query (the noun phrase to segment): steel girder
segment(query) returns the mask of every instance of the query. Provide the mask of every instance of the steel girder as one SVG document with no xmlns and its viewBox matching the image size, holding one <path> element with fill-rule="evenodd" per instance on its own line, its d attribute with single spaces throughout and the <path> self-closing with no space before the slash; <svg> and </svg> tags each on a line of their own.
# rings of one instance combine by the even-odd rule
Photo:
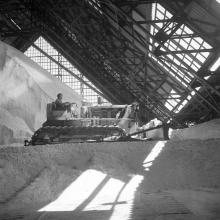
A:
<svg viewBox="0 0 220 220">
<path fill-rule="evenodd" d="M 62 51 L 64 55 L 68 56 L 68 60 L 74 61 L 74 65 L 79 69 L 93 82 L 95 78 L 91 79 L 91 72 L 95 72 L 99 71 L 103 71 L 103 69 L 96 69 L 96 63 L 91 63 L 88 65 L 89 60 L 92 62 L 93 57 L 90 53 L 88 57 L 85 52 L 89 48 L 81 48 L 82 44 L 76 43 L 73 39 L 75 34 L 71 34 L 63 24 L 57 19 L 51 18 L 50 15 L 45 12 L 42 8 L 38 8 L 38 6 L 33 4 L 31 6 L 28 1 L 21 1 L 21 5 L 22 5 L 26 8 L 25 19 L 31 23 L 31 18 L 34 24 L 36 24 L 40 31 L 46 38 L 50 40 L 50 43 L 63 46 Z M 126 102 L 125 98 L 121 96 L 119 100 L 109 92 L 108 89 L 115 91 L 111 93 L 113 93 L 119 88 L 114 85 L 111 85 L 111 88 L 106 88 L 103 86 L 105 97 L 114 103 Z M 100 74 L 106 82 L 112 81 L 111 76 L 105 77 L 101 74 Z M 74 44 L 75 48 L 75 52 L 71 54 L 74 48 L 70 49 L 70 45 Z M 16 24 L 20 24 L 20 22 L 16 20 Z M 75 58 L 71 60 L 71 56 Z M 23 27 L 22 22 L 20 27 Z M 53 40 L 56 39 L 56 41 Z"/>
<path fill-rule="evenodd" d="M 138 76 L 137 71 L 135 76 L 133 78 L 133 74 L 127 70 L 127 65 L 121 61 L 117 62 L 110 61 L 110 64 L 108 68 L 113 67 L 113 69 L 117 71 L 118 74 L 115 74 L 114 77 L 119 84 L 124 85 L 124 83 L 127 87 L 136 98 L 139 101 L 147 103 L 147 108 L 154 112 L 158 118 L 164 121 L 168 120 L 168 118 L 172 118 L 174 121 L 175 116 L 166 109 L 161 102 L 158 101 L 155 96 L 153 97 L 149 95 L 149 92 L 146 93 L 144 88 L 138 83 L 133 82 L 140 82 L 144 79 L 136 77 Z M 68 28 L 71 32 L 76 33 L 81 41 L 83 40 L 86 45 L 98 54 L 102 54 L 102 56 L 106 57 L 106 53 L 109 53 L 109 49 L 106 51 L 106 44 L 102 45 L 103 41 L 99 42 L 90 40 L 85 38 L 85 33 L 87 33 L 88 29 L 82 31 L 82 26 L 76 23 L 76 25 L 71 25 L 73 26 Z M 190 88 L 185 89 L 185 94 L 182 98 L 183 102 L 185 97 L 193 91 L 198 95 L 201 100 L 200 101 L 196 100 L 197 104 L 196 104 L 195 108 L 199 109 L 203 108 L 206 112 L 210 105 L 216 112 L 219 109 L 211 103 L 206 98 L 205 100 L 200 93 L 194 89 L 189 87 Z M 136 32 L 137 33 L 130 33 L 126 30 L 127 34 L 130 34 L 133 39 L 136 35 L 136 41 L 140 43 L 141 45 L 146 46 L 146 40 Z M 105 5 L 105 10 L 104 14 L 107 19 L 113 19 L 115 18 L 110 18 L 112 14 L 108 14 L 109 10 L 113 12 L 111 8 Z M 176 26 L 174 26 L 169 37 L 171 37 L 182 23 L 176 22 Z M 117 7 L 117 11 L 121 13 L 125 18 L 129 17 L 123 11 L 123 10 Z M 150 36 L 155 38 L 160 43 L 160 47 L 163 47 L 162 41 L 156 36 Z M 53 17 L 59 16 L 60 19 L 62 19 L 57 12 L 52 11 Z M 139 25 L 131 18 L 130 18 L 133 23 L 130 24 L 134 25 Z M 100 30 L 100 28 L 97 30 L 94 25 L 93 27 L 98 33 Z M 85 10 L 85 4 L 80 6 Z M 122 31 L 120 38 L 125 35 Z M 179 84 L 180 87 L 183 91 L 183 85 Z M 138 47 L 131 47 L 138 51 Z M 172 53 L 172 51 L 167 50 L 166 53 Z M 142 56 L 147 55 L 141 51 L 138 52 L 142 52 Z M 66 18 L 66 24 L 68 27 L 68 21 Z M 108 41 L 110 39 L 104 39 L 104 42 Z M 113 25 L 111 29 L 116 29 Z M 104 62 L 99 64 L 100 65 L 104 65 Z M 87 13 L 91 12 L 91 8 L 89 12 L 87 9 Z M 116 49 L 113 46 L 112 51 Z M 104 59 L 109 61 L 108 57 Z M 90 14 L 94 15 L 94 11 Z M 166 98 L 168 98 L 168 94 L 166 94 Z M 101 6 L 96 5 L 97 8 Z M 92 40 L 97 39 L 93 37 Z M 185 72 L 186 76 L 187 74 L 186 70 Z M 162 78 L 166 81 L 166 78 Z M 205 104 L 201 103 L 205 101 Z M 140 25 L 138 26 L 143 29 Z M 117 76 L 119 73 L 120 77 Z M 180 104 L 175 107 L 177 108 Z M 179 21 L 181 21 L 178 16 Z M 179 58 L 176 56 L 177 60 Z M 166 74 L 168 77 L 170 75 Z M 203 79 L 198 79 L 201 81 Z M 100 27 L 100 24 L 97 25 Z M 92 45 L 95 44 L 95 47 Z M 123 30 L 123 26 L 121 29 Z M 206 85 L 207 87 L 210 85 Z"/>
<path fill-rule="evenodd" d="M 81 37 L 76 39 L 77 43 L 69 41 L 70 46 L 71 45 L 75 44 L 76 47 L 75 47 L 73 51 L 74 55 L 74 60 L 81 59 L 81 65 L 79 66 L 87 66 L 87 70 L 89 70 L 90 74 L 86 75 L 92 82 L 95 79 L 91 79 L 91 75 L 101 81 L 103 85 L 105 90 L 110 90 L 113 95 L 117 90 L 121 90 L 120 102 L 127 102 L 126 97 L 127 99 L 127 95 L 123 99 L 123 94 L 124 86 L 123 84 L 119 84 L 115 79 L 116 78 L 120 78 L 120 75 L 111 68 L 105 61 L 99 51 L 95 50 L 91 45 L 80 36 Z M 54 23 L 54 18 L 57 18 L 56 23 L 61 31 L 64 26 L 64 31 L 63 33 L 65 38 L 61 38 L 63 39 L 67 38 L 67 34 L 65 33 L 74 33 L 72 29 L 71 25 L 60 18 L 57 14 L 55 15 L 54 16 L 53 11 L 49 11 L 51 12 L 52 19 Z M 104 92 L 107 93 L 107 91 Z"/>
<path fill-rule="evenodd" d="M 155 111 L 155 113 L 157 117 L 164 121 L 167 120 L 172 117 L 169 113 L 166 108 L 157 101 L 155 97 L 153 97 L 153 98 L 149 96 L 149 93 L 146 93 L 145 88 L 141 88 L 140 82 L 144 81 L 142 80 L 144 79 L 138 78 L 141 76 L 136 75 L 134 79 L 133 74 L 129 74 L 129 70 L 127 68 L 128 64 L 124 65 L 120 58 L 120 64 L 120 66 L 115 62 L 111 62 L 108 60 L 109 61 L 111 66 L 119 72 L 122 77 L 123 75 L 123 82 L 121 83 L 125 83 L 127 86 L 132 92 L 136 96 L 136 100 L 138 100 L 142 99 L 141 102 L 145 102 L 148 109 L 150 108 L 151 111 Z M 93 42 L 96 46 L 95 50 L 97 50 L 103 54 L 106 57 L 106 56 L 104 49 L 109 45 L 104 45 L 102 48 L 100 43 L 109 41 L 107 40 L 103 40 L 105 41 L 97 42 L 93 41 Z M 80 30 L 75 30 L 80 36 L 80 37 L 85 39 L 85 37 L 80 32 Z M 93 35 L 93 40 L 96 39 Z M 114 51 L 117 48 L 113 48 Z M 123 70 L 121 66 L 125 67 L 123 68 Z M 87 41 L 88 43 L 88 39 L 86 39 Z M 128 49 L 127 47 L 126 50 Z"/>
<path fill-rule="evenodd" d="M 24 17 L 24 13 L 29 13 L 25 8 L 21 6 L 19 1 L 17 0 L 12 0 L 8 1 L 4 1 L 0 3 L 0 18 L 1 26 L 0 39 L 5 42 L 11 45 L 20 50 L 24 51 L 29 47 L 31 43 L 39 37 L 39 33 L 38 35 L 39 30 L 37 28 L 33 28 L 32 21 L 27 20 L 25 15 Z"/>
<path fill-rule="evenodd" d="M 36 33 L 41 34 L 53 45 L 106 95 L 113 103 L 130 102 L 135 99 L 144 105 L 147 110 L 152 112 L 156 117 L 165 122 L 171 119 L 177 124 L 182 122 L 191 115 L 196 118 L 200 118 L 211 110 L 217 114 L 220 112 L 218 104 L 215 100 L 216 97 L 220 97 L 220 91 L 202 77 L 210 74 L 207 70 L 208 66 L 216 59 L 218 50 L 213 42 L 209 42 L 212 47 L 211 49 L 201 49 L 193 50 L 181 48 L 181 50 L 173 51 L 167 48 L 165 44 L 169 41 L 175 42 L 174 39 L 194 38 L 192 37 L 201 36 L 207 39 L 198 27 L 194 34 L 176 34 L 176 30 L 183 24 L 187 23 L 190 27 L 194 27 L 196 21 L 185 18 L 187 14 L 184 12 L 183 7 L 188 8 L 193 1 L 172 1 L 97 1 L 87 0 L 79 1 L 75 0 L 69 1 L 58 1 L 50 0 L 44 1 L 18 0 L 13 2 L 19 2 L 19 9 L 15 7 L 5 11 L 5 15 L 9 16 L 6 20 L 12 18 L 22 29 L 14 27 L 13 32 L 9 29 L 3 33 L 5 36 L 20 35 L 28 38 L 28 33 L 31 36 Z M 186 65 L 180 70 L 185 74 L 181 78 L 170 66 L 178 68 L 176 63 L 168 56 L 171 55 L 181 63 L 183 63 L 177 54 L 187 54 L 192 57 L 192 53 L 204 52 L 207 51 L 212 54 L 198 72 Z M 148 19 L 142 14 L 139 6 L 144 7 L 154 2 L 158 2 L 171 11 L 174 16 L 170 19 L 165 19 L 160 21 Z M 175 112 L 184 101 L 193 91 L 195 93 L 190 102 L 179 114 Z M 142 27 L 150 24 L 153 28 L 159 21 L 163 25 L 155 36 L 150 32 L 150 28 Z M 178 104 L 174 106 L 171 111 L 165 107 L 166 100 L 174 99 L 178 100 Z M 175 90 L 179 96 L 177 98 L 169 96 L 171 88 Z M 140 19 L 134 19 L 133 14 L 135 12 Z M 186 82 L 186 77 L 191 79 L 190 83 Z M 195 88 L 199 86 L 202 87 L 199 91 Z M 17 9 L 19 16 L 14 13 Z M 154 46 L 156 41 L 158 46 Z M 148 49 L 151 46 L 153 50 Z"/>
<path fill-rule="evenodd" d="M 209 69 L 210 67 L 219 56 L 220 49 L 219 44 L 220 46 L 220 37 L 218 33 L 219 27 L 219 23 L 220 15 L 215 13 L 214 11 L 210 11 L 210 7 L 204 3 L 206 1 L 197 1 L 192 1 L 193 4 L 192 7 L 197 7 L 193 10 L 201 11 L 208 14 L 205 16 L 209 18 L 209 22 L 203 21 L 203 18 L 197 19 L 193 17 L 198 16 L 194 13 L 188 14 L 185 17 L 184 23 L 194 30 L 196 34 L 206 40 L 212 47 L 211 51 L 210 49 L 211 54 L 207 60 L 197 72 L 191 71 L 195 77 L 193 81 L 192 81 L 190 85 L 192 88 L 201 87 L 200 93 L 208 102 L 212 104 L 215 108 L 210 108 L 210 105 L 208 105 L 203 101 L 204 105 L 205 103 L 209 109 L 207 115 L 210 113 L 210 120 L 213 114 L 215 117 L 219 117 L 219 112 L 220 92 L 219 87 L 220 89 L 220 81 L 216 77 L 218 72 L 211 72 Z M 174 15 L 176 11 L 183 9 L 182 8 L 182 2 L 174 1 L 166 1 L 166 0 L 160 3 L 171 11 Z M 177 117 L 181 120 L 187 119 L 187 115 L 191 116 L 187 113 L 192 110 L 191 109 L 195 110 L 196 106 L 194 101 L 199 98 L 196 94 L 190 103 L 183 110 Z M 204 119 L 205 111 L 204 114 L 197 114 L 198 117 L 193 120 L 200 122 L 200 118 Z M 207 76 L 211 77 L 207 80 L 203 77 L 207 77 Z M 212 79 L 216 80 L 215 84 L 211 83 L 213 81 Z M 192 115 L 196 115 L 192 111 Z M 205 30 L 207 27 L 207 31 Z M 184 52 L 188 53 L 188 51 Z M 190 52 L 194 51 L 189 51 Z"/>
<path fill-rule="evenodd" d="M 211 109 L 212 107 L 216 112 L 220 112 L 219 111 L 218 107 L 214 105 L 209 101 L 204 98 L 199 92 L 189 86 L 187 87 L 189 88 L 185 88 L 185 92 L 186 90 L 188 94 L 193 91 L 194 92 L 196 93 L 203 102 L 205 102 L 205 104 L 204 105 L 201 101 L 197 101 L 196 99 L 197 105 L 198 110 L 201 109 L 201 106 L 207 110 L 211 105 Z M 187 71 L 189 70 L 193 72 L 194 76 L 199 80 L 203 82 L 203 83 L 206 84 L 207 89 L 208 88 L 213 90 L 211 91 L 215 91 L 218 95 L 218 91 L 214 88 L 212 87 L 206 82 L 202 79 L 197 76 L 192 69 L 189 68 L 188 68 Z M 141 42 L 141 40 L 139 41 L 140 43 L 144 43 L 144 39 L 143 38 Z M 129 16 L 124 14 L 126 13 L 122 12 L 122 13 L 123 15 L 127 17 Z M 132 20 L 132 18 L 126 18 L 131 20 L 128 21 Z M 187 74 L 186 70 L 185 72 L 186 76 Z M 121 9 L 117 9 L 120 11 L 121 11 Z M 135 23 L 134 19 L 133 22 Z M 177 59 L 179 60 L 178 56 Z M 149 35 L 151 34 L 149 33 L 148 33 Z M 176 83 L 178 83 L 177 80 Z M 162 60 L 161 58 L 160 61 Z M 151 37 L 153 37 L 152 35 Z M 138 41 L 138 39 L 136 40 Z M 197 98 L 198 100 L 198 97 Z M 184 102 L 184 99 L 183 100 Z"/>
<path fill-rule="evenodd" d="M 86 52 L 84 50 L 81 57 L 85 56 L 86 53 L 90 52 L 89 57 L 87 57 L 87 64 L 89 60 L 97 58 L 97 60 L 95 60 L 99 63 L 99 67 L 103 68 L 103 65 L 108 70 L 110 74 L 104 76 L 104 78 L 108 77 L 108 79 L 110 75 L 114 77 L 114 81 L 115 81 L 122 87 L 124 87 L 125 79 L 127 83 L 127 86 L 129 86 L 129 91 L 136 99 L 141 101 L 141 102 L 145 101 L 148 105 L 148 109 L 154 107 L 151 103 L 149 105 L 149 100 L 150 98 L 145 95 L 145 100 L 140 100 L 140 98 L 143 98 L 143 91 L 137 86 L 135 82 L 131 82 L 129 78 L 124 76 L 123 81 L 121 81 L 122 72 L 123 70 L 118 67 L 116 68 L 114 65 L 114 69 L 116 69 L 116 71 L 112 69 L 111 65 L 113 64 L 109 65 L 105 62 L 106 60 L 103 56 L 102 54 L 100 57 L 100 52 L 96 49 L 87 41 L 80 36 L 80 46 L 85 45 Z M 65 27 L 65 30 L 70 31 L 71 31 L 71 27 L 67 23 L 63 21 L 59 18 L 55 23 L 60 25 L 59 28 Z M 162 121 L 166 116 L 166 119 L 170 118 L 170 116 L 165 114 L 164 113 L 160 108 L 164 108 L 164 106 L 158 107 L 157 108 L 157 115 Z M 57 15 L 53 17 L 53 23 L 55 17 L 60 17 Z M 90 64 L 91 66 L 95 66 L 95 62 L 94 64 Z M 156 101 L 152 100 L 150 101 L 153 103 Z M 48 22 L 49 18 L 46 18 L 47 22 Z M 120 71 L 121 75 L 117 72 Z M 159 112 L 162 115 L 158 115 Z M 53 13 L 52 10 L 51 13 Z M 169 114 L 169 113 L 170 112 L 166 113 Z M 61 32 L 60 30 L 59 33 Z"/>
<path fill-rule="evenodd" d="M 188 71 L 193 74 L 196 79 L 197 80 L 202 83 L 203 87 L 205 87 L 207 89 L 212 90 L 210 91 L 217 93 L 215 94 L 219 95 L 219 91 L 215 89 L 215 88 L 211 86 L 203 79 L 196 75 L 195 71 L 194 71 L 190 68 L 186 69 Z M 208 106 L 205 108 L 210 108 L 210 107 L 215 111 L 218 113 L 219 113 L 219 107 L 216 105 L 215 105 L 202 96 L 199 92 L 194 89 L 189 87 L 190 90 L 195 92 L 199 98 L 201 98 L 203 102 L 206 102 L 204 103 Z M 185 74 L 187 75 L 187 73 L 185 70 Z M 200 106 L 198 106 L 198 109 L 200 109 Z M 168 52 L 170 52 L 169 50 Z M 178 60 L 178 57 L 177 58 Z M 197 98 L 198 100 L 198 97 Z M 203 105 L 204 107 L 204 104 Z"/>
</svg>

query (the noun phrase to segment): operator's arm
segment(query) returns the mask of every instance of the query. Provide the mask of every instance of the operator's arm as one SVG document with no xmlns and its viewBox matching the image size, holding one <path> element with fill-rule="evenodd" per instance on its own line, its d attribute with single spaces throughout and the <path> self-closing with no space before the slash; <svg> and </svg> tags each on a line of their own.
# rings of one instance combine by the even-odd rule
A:
<svg viewBox="0 0 220 220">
<path fill-rule="evenodd" d="M 64 102 L 63 105 L 66 106 L 70 105 L 72 103 L 68 102 Z"/>
</svg>

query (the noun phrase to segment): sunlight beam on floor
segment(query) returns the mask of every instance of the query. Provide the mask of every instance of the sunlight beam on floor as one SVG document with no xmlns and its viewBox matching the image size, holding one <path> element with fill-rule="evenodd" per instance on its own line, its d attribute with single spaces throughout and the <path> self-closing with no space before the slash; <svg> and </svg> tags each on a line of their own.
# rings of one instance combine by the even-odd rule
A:
<svg viewBox="0 0 220 220">
<path fill-rule="evenodd" d="M 139 175 L 133 175 L 129 181 L 128 183 L 122 182 L 123 181 L 117 179 L 111 178 L 108 182 L 102 189 L 99 193 L 83 211 L 87 211 L 108 210 L 112 211 L 112 214 L 109 220 L 128 220 L 132 212 L 134 197 L 135 199 L 135 193 L 137 189 L 137 188 L 142 181 L 144 177 Z"/>
<path fill-rule="evenodd" d="M 134 175 L 129 182 L 128 182 L 123 190 L 120 195 L 117 202 L 114 206 L 112 212 L 113 210 L 113 212 L 109 220 L 129 220 L 132 213 L 132 212 L 134 201 L 136 191 L 141 182 L 143 181 L 144 177 L 140 175 Z M 136 195 L 137 197 L 137 194 Z"/>
<path fill-rule="evenodd" d="M 108 182 L 102 189 L 96 197 L 92 200 L 90 204 L 87 205 L 83 211 L 100 210 L 111 210 L 112 207 L 114 203 L 115 199 L 120 191 L 124 184 L 125 183 L 115 178 L 111 178 Z"/>
<path fill-rule="evenodd" d="M 156 159 L 163 149 L 166 143 L 166 141 L 158 141 L 150 153 L 146 158 L 143 163 L 143 167 L 144 167 L 146 171 L 149 171 L 149 169 L 152 165 L 154 160 Z"/>
<path fill-rule="evenodd" d="M 41 212 L 46 211 L 48 212 L 53 211 L 72 211 L 74 210 L 88 198 L 101 182 L 105 179 L 107 175 L 101 172 L 94 170 L 88 170 L 84 172 L 76 179 L 76 180 L 67 187 L 57 199 L 39 210 L 37 211 Z"/>
</svg>

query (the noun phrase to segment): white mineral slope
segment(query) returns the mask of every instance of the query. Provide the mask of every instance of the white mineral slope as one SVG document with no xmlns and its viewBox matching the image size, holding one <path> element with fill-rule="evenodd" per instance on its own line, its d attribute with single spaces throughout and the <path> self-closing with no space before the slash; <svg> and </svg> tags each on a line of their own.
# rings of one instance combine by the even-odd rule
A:
<svg viewBox="0 0 220 220">
<path fill-rule="evenodd" d="M 179 129 L 171 131 L 170 138 L 172 140 L 179 140 L 198 139 L 202 140 L 211 139 L 220 138 L 220 118 L 218 119 L 216 119 L 206 122 L 183 129 Z"/>
<path fill-rule="evenodd" d="M 35 130 L 39 128 L 46 119 L 46 104 L 54 100 L 59 92 L 63 93 L 64 97 L 64 101 L 75 102 L 80 106 L 81 106 L 82 97 L 75 92 L 59 80 L 43 69 L 37 64 L 16 49 L 0 41 L 0 116 L 0 144 L 7 144 L 17 142 L 23 142 L 24 139 L 31 136 Z"/>
<path fill-rule="evenodd" d="M 219 209 L 220 205 L 220 139 L 211 139 L 207 140 L 161 141 L 141 142 L 107 143 L 87 143 L 50 145 L 30 147 L 0 147 L 0 217 L 10 213 L 23 212 L 24 217 L 26 212 L 40 215 L 40 219 L 77 219 L 81 220 L 90 219 L 118 219 L 122 220 L 133 219 L 147 219 L 151 220 L 160 219 L 208 220 L 215 219 L 220 219 Z M 38 210 L 46 210 L 46 213 L 38 212 Z"/>
</svg>

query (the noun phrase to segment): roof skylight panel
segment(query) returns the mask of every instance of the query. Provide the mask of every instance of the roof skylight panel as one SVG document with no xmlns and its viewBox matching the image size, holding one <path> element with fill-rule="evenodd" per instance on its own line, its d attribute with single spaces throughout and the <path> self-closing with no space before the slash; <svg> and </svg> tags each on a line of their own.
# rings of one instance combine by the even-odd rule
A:
<svg viewBox="0 0 220 220">
<path fill-rule="evenodd" d="M 183 86 L 187 87 L 194 77 L 190 72 L 190 68 L 196 72 L 206 60 L 209 54 L 210 53 L 204 52 L 187 53 L 181 52 L 183 53 L 172 54 L 172 52 L 180 52 L 184 50 L 197 50 L 209 48 L 207 45 L 203 48 L 204 42 L 200 37 L 195 36 L 193 31 L 190 28 L 183 24 L 180 28 L 178 28 L 171 38 L 164 43 L 164 46 L 160 47 L 160 51 L 163 51 L 168 53 L 171 52 L 171 54 L 163 55 L 160 58 L 160 60 L 155 57 L 151 55 L 151 57 L 155 60 L 166 70 L 180 82 L 181 82 Z M 152 10 L 153 20 L 158 19 L 162 20 L 171 18 L 172 14 L 166 10 L 161 5 L 157 3 L 158 4 L 153 4 Z M 151 34 L 155 35 L 163 26 L 165 24 L 161 22 L 162 23 L 157 23 L 152 25 L 151 30 Z M 176 23 L 170 23 L 165 29 L 167 35 L 171 32 L 171 28 L 173 28 Z M 149 47 L 152 52 L 157 46 L 154 42 L 154 46 Z M 184 105 L 189 101 L 184 101 L 183 103 Z M 177 109 L 180 110 L 182 105 Z M 190 95 L 188 99 L 192 99 Z M 151 39 L 152 44 L 154 39 Z M 176 58 L 178 56 L 179 60 Z"/>
</svg>

